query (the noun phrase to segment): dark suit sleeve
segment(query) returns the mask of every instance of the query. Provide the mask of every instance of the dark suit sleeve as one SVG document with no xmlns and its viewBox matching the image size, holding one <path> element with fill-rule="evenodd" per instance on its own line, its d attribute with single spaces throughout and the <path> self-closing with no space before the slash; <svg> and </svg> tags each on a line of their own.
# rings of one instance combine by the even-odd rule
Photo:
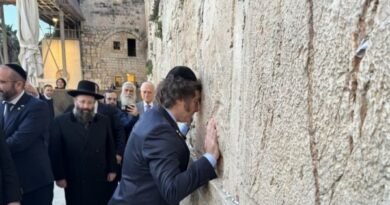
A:
<svg viewBox="0 0 390 205">
<path fill-rule="evenodd" d="M 120 121 L 120 116 L 121 112 L 120 110 L 113 107 L 111 113 L 111 126 L 113 129 L 113 133 L 115 141 L 116 153 L 117 154 L 123 156 L 124 149 L 126 140 L 125 131 Z"/>
<path fill-rule="evenodd" d="M 120 122 L 121 124 L 125 130 L 125 132 L 130 134 L 130 131 L 131 133 L 133 127 L 138 120 L 139 119 L 139 115 L 137 116 L 133 116 L 129 114 L 126 112 L 120 112 Z M 127 138 L 130 136 L 125 136 L 127 140 Z"/>
<path fill-rule="evenodd" d="M 180 201 L 199 187 L 207 183 L 208 181 L 217 177 L 213 167 L 212 166 L 205 157 L 203 157 L 193 163 L 187 170 L 182 172 L 180 169 L 180 161 L 186 153 L 183 145 L 178 144 L 176 133 L 165 126 L 160 126 L 149 136 L 148 136 L 144 142 L 143 151 L 143 155 L 148 162 L 151 173 L 158 188 L 161 194 L 169 204 L 179 204 Z"/>
<path fill-rule="evenodd" d="M 49 152 L 52 168 L 55 180 L 59 180 L 66 179 L 67 173 L 66 175 L 64 149 L 63 138 L 61 132 L 61 128 L 59 124 L 59 120 L 55 119 L 50 128 L 50 135 Z"/>
<path fill-rule="evenodd" d="M 3 192 L 2 194 L 4 198 L 5 204 L 12 202 L 20 201 L 21 199 L 21 195 L 20 191 L 21 189 L 19 185 L 18 178 L 10 153 L 4 139 L 4 135 L 3 131 L 0 131 L 0 167 L 2 175 L 1 174 L 2 179 L 0 179 L 1 182 L 2 180 L 2 188 Z"/>
<path fill-rule="evenodd" d="M 106 131 L 106 151 L 107 169 L 107 173 L 114 172 L 116 171 L 116 162 L 115 153 L 116 155 L 114 141 L 112 134 L 110 123 L 108 118 L 105 118 L 106 122 L 106 125 L 105 125 L 107 129 L 105 129 Z"/>
<path fill-rule="evenodd" d="M 30 147 L 32 143 L 41 140 L 46 140 L 42 138 L 47 134 L 47 130 L 49 125 L 49 119 L 50 119 L 48 106 L 44 101 L 37 100 L 32 103 L 28 104 L 20 111 L 23 119 L 21 123 L 18 126 L 17 130 L 10 136 L 6 140 L 11 153 L 15 153 L 20 152 Z"/>
</svg>

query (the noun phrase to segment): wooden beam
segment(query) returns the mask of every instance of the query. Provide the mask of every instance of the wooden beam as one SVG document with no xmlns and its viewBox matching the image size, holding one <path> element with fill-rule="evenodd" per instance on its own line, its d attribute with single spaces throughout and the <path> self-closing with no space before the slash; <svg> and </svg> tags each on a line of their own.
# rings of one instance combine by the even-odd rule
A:
<svg viewBox="0 0 390 205">
<path fill-rule="evenodd" d="M 16 4 L 16 0 L 1 0 L 1 3 L 4 4 Z"/>
</svg>

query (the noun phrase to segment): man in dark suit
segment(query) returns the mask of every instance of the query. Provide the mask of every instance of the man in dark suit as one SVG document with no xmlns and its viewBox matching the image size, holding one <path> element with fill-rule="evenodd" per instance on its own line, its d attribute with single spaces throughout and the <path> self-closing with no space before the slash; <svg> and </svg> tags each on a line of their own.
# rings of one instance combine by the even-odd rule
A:
<svg viewBox="0 0 390 205">
<path fill-rule="evenodd" d="M 59 187 L 64 188 L 67 205 L 106 205 L 112 193 L 109 184 L 116 178 L 115 167 L 115 149 L 111 129 L 110 121 L 108 117 L 94 112 L 95 101 L 104 97 L 96 92 L 96 87 L 94 82 L 83 80 L 78 83 L 78 89 L 68 91 L 68 94 L 74 97 L 74 109 L 70 112 L 64 114 L 56 118 L 52 124 L 50 132 L 50 142 L 49 147 L 56 183 Z"/>
<path fill-rule="evenodd" d="M 55 115 L 54 112 L 54 104 L 52 96 L 54 91 L 54 90 L 52 86 L 53 85 L 47 84 L 43 86 L 43 93 L 41 94 L 39 94 L 39 99 L 40 99 L 46 102 L 48 105 L 49 106 L 50 118 L 51 122 L 53 120 Z"/>
<path fill-rule="evenodd" d="M 49 110 L 46 103 L 25 93 L 24 87 L 25 87 L 27 74 L 19 65 L 13 64 L 0 65 L 0 91 L 3 102 L 0 105 L 0 113 L 3 113 L 2 123 L 2 127 L 5 133 L 5 139 L 14 161 L 23 192 L 22 199 L 22 205 L 51 205 L 53 194 L 53 178 L 46 142 L 48 134 L 49 118 Z"/>
<path fill-rule="evenodd" d="M 205 138 L 205 148 L 206 154 L 188 167 L 190 152 L 185 142 L 185 138 L 177 126 L 177 121 L 186 122 L 190 122 L 194 113 L 198 111 L 200 103 L 201 93 L 201 84 L 196 78 L 195 74 L 187 67 L 180 66 L 172 69 L 168 74 L 167 78 L 162 81 L 159 85 L 157 91 L 156 99 L 159 105 L 144 114 L 135 125 L 125 150 L 122 173 L 122 178 L 114 194 L 108 205 L 177 205 L 180 201 L 199 187 L 208 183 L 208 181 L 217 177 L 214 168 L 219 157 L 219 148 L 217 139 L 216 122 L 212 119 L 209 121 Z"/>
<path fill-rule="evenodd" d="M 95 101 L 95 108 L 94 106 L 95 113 L 98 113 L 108 117 L 110 122 L 116 153 L 115 157 L 116 157 L 117 168 L 116 169 L 117 176 L 114 181 L 110 182 L 109 186 L 111 190 L 109 193 L 109 198 L 110 198 L 116 187 L 119 180 L 121 176 L 121 166 L 125 144 L 126 137 L 125 135 L 125 131 L 121 124 L 120 120 L 121 110 L 114 105 L 104 104 L 99 101 Z M 72 112 L 74 109 L 74 105 L 72 105 L 67 108 L 65 112 Z"/>
<path fill-rule="evenodd" d="M 120 109 L 118 102 L 118 98 L 117 93 L 113 90 L 107 90 L 104 94 L 104 104 L 111 105 L 119 108 Z"/>
<path fill-rule="evenodd" d="M 136 104 L 139 115 L 142 116 L 144 112 L 145 112 L 153 108 L 154 103 L 153 102 L 155 93 L 155 89 L 153 83 L 147 81 L 142 83 L 140 88 L 140 92 L 142 100 Z"/>
<path fill-rule="evenodd" d="M 0 205 L 20 205 L 19 201 L 21 200 L 20 185 L 19 187 L 18 177 L 14 165 L 12 158 L 4 139 L 4 132 L 0 129 Z"/>
<path fill-rule="evenodd" d="M 122 126 L 124 127 L 126 139 L 125 142 L 127 142 L 129 135 L 132 131 L 133 127 L 138 120 L 139 118 L 139 113 L 136 104 L 136 87 L 133 83 L 129 82 L 124 82 L 126 83 L 123 83 L 120 95 L 120 99 L 119 106 L 122 111 L 120 117 L 120 121 Z"/>
<path fill-rule="evenodd" d="M 116 107 L 99 102 L 101 101 L 97 101 L 96 100 L 94 109 L 95 113 L 98 113 L 107 116 L 109 119 L 113 136 L 114 143 L 116 152 L 116 159 L 118 164 L 121 163 L 124 150 L 125 146 L 125 139 L 126 141 L 125 131 L 121 124 L 120 119 L 121 111 Z M 74 108 L 74 104 L 72 105 L 71 105 L 66 109 L 64 113 L 71 112 L 72 112 Z"/>
</svg>

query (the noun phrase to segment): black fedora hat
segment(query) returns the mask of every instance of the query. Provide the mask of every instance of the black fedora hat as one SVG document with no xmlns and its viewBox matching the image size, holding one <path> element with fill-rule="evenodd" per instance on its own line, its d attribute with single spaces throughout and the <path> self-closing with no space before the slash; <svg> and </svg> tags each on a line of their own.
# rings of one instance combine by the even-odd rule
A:
<svg viewBox="0 0 390 205">
<path fill-rule="evenodd" d="M 79 95 L 87 95 L 95 97 L 95 99 L 100 99 L 104 98 L 104 96 L 97 93 L 97 84 L 91 81 L 85 80 L 81 80 L 78 84 L 77 90 L 69 90 L 68 93 L 70 95 L 73 97 L 75 97 Z"/>
</svg>

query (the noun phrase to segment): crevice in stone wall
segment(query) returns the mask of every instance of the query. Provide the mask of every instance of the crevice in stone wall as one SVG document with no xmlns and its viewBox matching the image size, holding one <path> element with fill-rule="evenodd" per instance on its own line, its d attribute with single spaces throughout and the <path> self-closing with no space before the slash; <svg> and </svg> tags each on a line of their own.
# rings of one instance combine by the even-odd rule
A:
<svg viewBox="0 0 390 205">
<path fill-rule="evenodd" d="M 369 88 L 370 86 L 370 81 L 368 81 L 364 86 L 364 88 L 361 94 L 361 98 L 360 113 L 360 119 L 359 132 L 359 136 L 360 138 L 362 134 L 362 130 L 365 120 L 367 114 L 368 104 L 367 95 L 366 97 Z"/>
<path fill-rule="evenodd" d="M 379 4 L 379 0 L 365 0 L 363 4 L 362 10 L 359 16 L 357 24 L 357 31 L 353 35 L 354 49 L 357 49 L 361 41 L 368 38 L 367 28 L 373 19 L 367 19 L 368 14 L 370 6 L 372 5 L 371 16 L 374 16 L 377 10 Z M 350 73 L 351 79 L 350 87 L 351 92 L 350 97 L 353 103 L 355 103 L 357 94 L 358 84 L 358 74 L 360 70 L 360 64 L 362 60 L 363 56 L 359 56 L 355 55 L 352 60 L 352 69 Z M 370 86 L 370 82 L 367 82 L 364 86 L 361 92 L 360 105 L 360 110 L 359 137 L 363 136 L 362 135 L 362 130 L 367 113 L 368 106 L 367 99 L 366 95 Z M 354 119 L 353 116 L 354 112 L 352 109 L 351 114 L 351 118 Z"/>
<path fill-rule="evenodd" d="M 200 6 L 198 12 L 198 16 L 199 20 L 197 28 L 198 28 L 197 33 L 198 31 L 198 42 L 200 42 L 200 40 L 203 40 L 203 24 L 204 12 L 204 8 L 205 0 L 201 0 Z M 202 60 L 201 58 L 200 60 Z"/>
<path fill-rule="evenodd" d="M 313 0 L 307 0 L 307 6 L 308 12 L 307 10 L 308 20 L 307 25 L 309 38 L 308 45 L 308 54 L 305 66 L 305 72 L 307 77 L 308 83 L 307 87 L 308 87 L 307 95 L 308 113 L 308 129 L 311 155 L 313 168 L 312 169 L 313 176 L 315 189 L 315 205 L 320 205 L 320 190 L 318 168 L 318 152 L 317 143 L 315 137 L 315 131 L 313 119 L 313 76 L 312 76 L 314 61 L 314 23 L 313 4 Z"/>
<path fill-rule="evenodd" d="M 232 49 L 234 48 L 234 34 L 235 32 L 234 28 L 237 23 L 236 20 L 236 1 L 234 0 L 232 2 L 232 16 L 230 30 L 229 30 L 230 32 L 231 40 L 229 48 Z"/>
<path fill-rule="evenodd" d="M 342 174 L 332 183 L 331 188 L 331 193 L 329 203 L 329 205 L 332 204 L 333 199 L 336 188 L 338 184 L 341 180 L 344 175 L 344 171 L 343 174 Z"/>
<path fill-rule="evenodd" d="M 349 154 L 351 154 L 354 148 L 354 144 L 353 137 L 351 136 L 348 137 L 349 150 Z"/>
<path fill-rule="evenodd" d="M 353 33 L 353 39 L 354 49 L 358 48 L 360 43 L 363 39 L 367 38 L 367 22 L 366 18 L 371 4 L 374 3 L 372 10 L 371 9 L 372 14 L 376 14 L 379 3 L 379 0 L 365 0 L 363 4 L 363 7 L 361 13 L 359 16 L 357 24 L 357 31 Z M 358 86 L 358 82 L 357 77 L 360 67 L 360 65 L 362 58 L 358 57 L 359 56 L 354 56 L 352 60 L 351 82 L 350 85 L 351 94 L 350 96 L 352 100 L 353 103 L 356 102 L 356 93 Z"/>
<path fill-rule="evenodd" d="M 265 147 L 267 138 L 267 129 L 268 119 L 267 119 L 264 124 L 264 128 L 262 134 L 261 140 L 261 144 L 260 148 L 262 151 Z"/>
</svg>

